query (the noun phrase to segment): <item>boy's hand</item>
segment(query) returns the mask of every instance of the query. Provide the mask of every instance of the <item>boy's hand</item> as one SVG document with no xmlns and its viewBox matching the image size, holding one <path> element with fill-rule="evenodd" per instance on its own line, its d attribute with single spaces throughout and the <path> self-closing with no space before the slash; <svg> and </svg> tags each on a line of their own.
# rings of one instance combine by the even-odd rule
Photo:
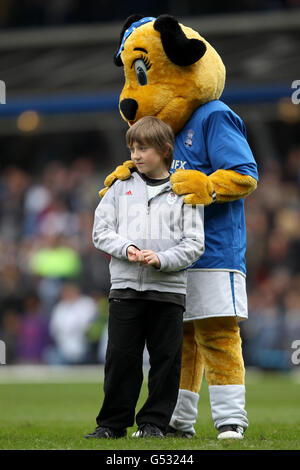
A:
<svg viewBox="0 0 300 470">
<path fill-rule="evenodd" d="M 132 262 L 139 262 L 143 264 L 146 264 L 142 253 L 139 249 L 132 245 L 130 245 L 127 249 L 127 256 L 129 261 Z"/>
<path fill-rule="evenodd" d="M 150 265 L 155 267 L 160 268 L 160 261 L 158 257 L 154 251 L 150 250 L 141 250 L 141 254 L 142 254 L 147 265 Z"/>
</svg>

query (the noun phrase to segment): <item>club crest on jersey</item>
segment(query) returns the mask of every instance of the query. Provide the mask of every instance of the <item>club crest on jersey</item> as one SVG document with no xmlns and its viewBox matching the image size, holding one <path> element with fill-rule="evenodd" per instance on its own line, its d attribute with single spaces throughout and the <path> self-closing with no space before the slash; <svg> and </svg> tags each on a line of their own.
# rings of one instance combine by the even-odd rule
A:
<svg viewBox="0 0 300 470">
<path fill-rule="evenodd" d="M 191 148 L 193 143 L 194 130 L 190 129 L 187 134 L 186 139 L 184 143 L 185 146 L 189 148 Z"/>
<path fill-rule="evenodd" d="M 172 191 L 168 194 L 167 199 L 168 204 L 172 205 L 173 204 L 174 204 L 177 199 L 178 196 L 173 192 Z"/>
</svg>

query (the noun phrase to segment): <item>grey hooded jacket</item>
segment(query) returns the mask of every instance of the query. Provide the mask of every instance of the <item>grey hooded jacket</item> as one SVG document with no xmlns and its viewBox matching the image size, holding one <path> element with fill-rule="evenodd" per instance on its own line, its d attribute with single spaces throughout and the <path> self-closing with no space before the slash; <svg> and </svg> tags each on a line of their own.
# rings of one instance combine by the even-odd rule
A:
<svg viewBox="0 0 300 470">
<path fill-rule="evenodd" d="M 187 268 L 201 256 L 204 252 L 203 206 L 191 206 L 183 203 L 183 196 L 178 196 L 172 192 L 171 182 L 166 186 L 154 197 L 148 201 L 147 186 L 145 182 L 138 173 L 134 172 L 129 180 L 122 181 L 118 179 L 106 193 L 96 209 L 95 214 L 93 233 L 93 240 L 95 247 L 112 256 L 110 264 L 111 284 L 112 289 L 131 288 L 138 291 L 154 290 L 186 294 Z M 152 266 L 142 265 L 129 261 L 127 257 L 127 249 L 131 244 L 140 249 L 151 249 L 157 254 L 161 265 L 159 269 Z"/>
</svg>

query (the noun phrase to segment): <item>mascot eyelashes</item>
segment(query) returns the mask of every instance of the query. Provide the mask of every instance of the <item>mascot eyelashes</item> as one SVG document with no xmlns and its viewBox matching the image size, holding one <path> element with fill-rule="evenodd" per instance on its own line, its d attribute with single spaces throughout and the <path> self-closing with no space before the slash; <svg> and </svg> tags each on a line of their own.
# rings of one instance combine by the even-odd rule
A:
<svg viewBox="0 0 300 470">
<path fill-rule="evenodd" d="M 208 384 L 212 416 L 219 439 L 234 438 L 242 439 L 248 425 L 247 414 L 245 410 L 245 374 L 238 321 L 247 318 L 246 273 L 245 263 L 246 235 L 244 208 L 244 198 L 256 188 L 258 177 L 256 164 L 246 139 L 246 131 L 242 119 L 219 99 L 225 85 L 225 67 L 220 57 L 213 47 L 194 30 L 181 24 L 172 16 L 164 15 L 154 18 L 135 15 L 128 18 L 121 33 L 119 47 L 114 57 L 115 65 L 124 67 L 125 84 L 120 96 L 119 106 L 122 117 L 130 126 L 143 116 L 156 116 L 172 126 L 176 136 L 171 180 L 175 194 L 185 195 L 184 202 L 188 204 L 203 204 L 205 208 L 205 254 L 188 269 L 188 276 L 181 378 L 177 403 L 168 430 L 184 437 L 192 437 L 195 433 L 194 426 L 197 416 L 199 393 L 204 370 Z M 126 161 L 106 178 L 101 197 L 116 179 L 127 179 L 135 169 L 132 161 Z"/>
</svg>

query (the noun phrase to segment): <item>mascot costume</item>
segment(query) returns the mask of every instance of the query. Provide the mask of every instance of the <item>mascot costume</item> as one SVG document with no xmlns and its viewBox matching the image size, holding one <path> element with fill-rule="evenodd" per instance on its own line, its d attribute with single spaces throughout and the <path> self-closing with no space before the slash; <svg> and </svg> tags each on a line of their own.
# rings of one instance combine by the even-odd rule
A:
<svg viewBox="0 0 300 470">
<path fill-rule="evenodd" d="M 115 65 L 124 67 L 125 84 L 120 96 L 119 108 L 123 119 L 131 125 L 143 116 L 154 115 L 172 126 L 176 137 L 171 180 L 174 192 L 180 195 L 185 195 L 184 202 L 188 204 L 203 204 L 205 208 L 205 254 L 188 269 L 188 276 L 181 378 L 177 403 L 168 430 L 184 437 L 192 437 L 195 433 L 194 426 L 197 416 L 199 393 L 204 370 L 208 385 L 213 420 L 219 438 L 242 438 L 248 425 L 245 403 L 244 367 L 238 321 L 247 318 L 246 275 L 245 263 L 246 235 L 244 208 L 244 198 L 256 188 L 258 178 L 255 160 L 247 142 L 245 128 L 242 119 L 219 99 L 225 85 L 225 67 L 220 57 L 213 47 L 194 30 L 181 24 L 173 16 L 163 15 L 156 18 L 133 15 L 127 19 L 121 33 L 119 47 L 114 58 Z M 101 198 L 116 179 L 127 179 L 135 169 L 132 161 L 126 161 L 105 179 L 105 187 L 100 193 Z"/>
</svg>

